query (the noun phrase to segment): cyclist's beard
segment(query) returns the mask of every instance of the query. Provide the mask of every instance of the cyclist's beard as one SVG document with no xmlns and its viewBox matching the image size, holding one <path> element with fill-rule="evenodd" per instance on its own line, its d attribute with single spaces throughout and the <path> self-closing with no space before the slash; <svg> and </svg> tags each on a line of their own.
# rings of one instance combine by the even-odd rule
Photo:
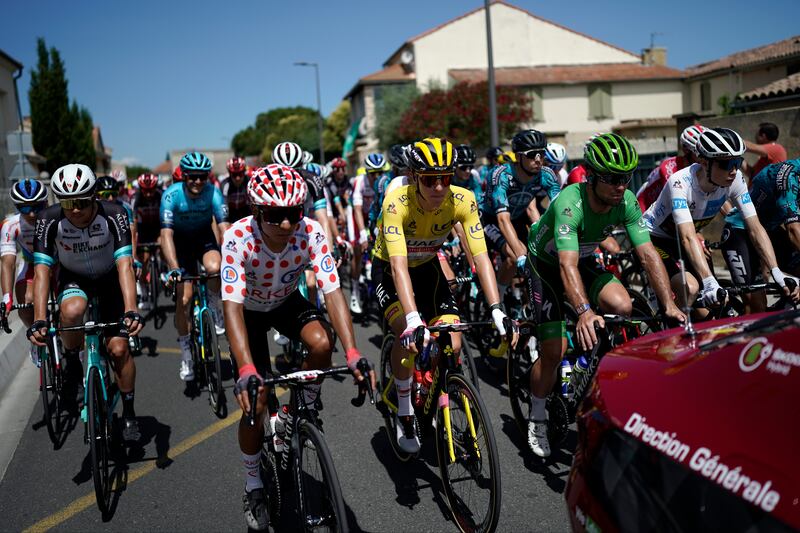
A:
<svg viewBox="0 0 800 533">
<path fill-rule="evenodd" d="M 609 207 L 615 207 L 621 203 L 622 199 L 617 202 L 613 202 L 605 198 L 598 193 L 596 185 L 596 180 L 593 180 L 591 185 L 595 198 L 602 204 Z"/>
<path fill-rule="evenodd" d="M 519 162 L 517 166 L 529 177 L 533 177 L 540 174 L 542 169 L 541 170 L 541 166 L 538 171 L 532 171 L 532 172 L 527 170 L 522 162 Z"/>
</svg>

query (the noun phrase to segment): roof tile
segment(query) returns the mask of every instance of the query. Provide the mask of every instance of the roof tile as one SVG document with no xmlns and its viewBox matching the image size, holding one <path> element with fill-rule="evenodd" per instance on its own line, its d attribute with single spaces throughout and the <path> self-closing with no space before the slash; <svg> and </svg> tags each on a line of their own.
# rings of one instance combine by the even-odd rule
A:
<svg viewBox="0 0 800 533">
<path fill-rule="evenodd" d="M 740 68 L 767 61 L 795 55 L 800 56 L 800 34 L 783 40 L 732 54 L 719 59 L 689 67 L 685 70 L 691 78 L 730 68 Z"/>
<path fill-rule="evenodd" d="M 800 93 L 800 72 L 772 82 L 766 85 L 741 94 L 738 99 L 748 101 L 756 100 L 763 98 L 785 96 Z"/>
<path fill-rule="evenodd" d="M 516 67 L 495 69 L 495 78 L 498 85 L 522 86 L 527 85 L 570 84 L 598 82 L 650 80 L 673 79 L 678 80 L 684 77 L 684 72 L 673 68 L 657 65 L 643 65 L 639 63 L 610 63 L 608 64 L 576 65 L 567 65 L 532 67 Z M 487 80 L 487 73 L 485 69 L 450 69 L 449 74 L 456 82 L 465 81 L 474 82 Z"/>
</svg>

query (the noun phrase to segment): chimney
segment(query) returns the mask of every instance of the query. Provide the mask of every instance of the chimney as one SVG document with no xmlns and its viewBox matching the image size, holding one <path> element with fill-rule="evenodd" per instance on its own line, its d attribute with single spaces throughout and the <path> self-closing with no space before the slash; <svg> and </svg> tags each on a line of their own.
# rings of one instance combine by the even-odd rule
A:
<svg viewBox="0 0 800 533">
<path fill-rule="evenodd" d="M 662 47 L 643 48 L 642 55 L 642 63 L 648 66 L 655 65 L 666 66 L 667 54 L 667 48 Z"/>
</svg>

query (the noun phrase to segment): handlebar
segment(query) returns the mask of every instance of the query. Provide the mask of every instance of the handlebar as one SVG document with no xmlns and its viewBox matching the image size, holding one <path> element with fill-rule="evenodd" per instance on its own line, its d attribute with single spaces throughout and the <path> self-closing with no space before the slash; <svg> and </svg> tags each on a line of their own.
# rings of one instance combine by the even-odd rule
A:
<svg viewBox="0 0 800 533">
<path fill-rule="evenodd" d="M 0 305 L 0 326 L 5 333 L 8 334 L 12 333 L 12 331 L 8 324 L 8 315 L 4 305 Z M 26 309 L 33 309 L 33 303 L 27 303 L 25 304 L 12 304 L 11 311 L 15 310 Z"/>
<path fill-rule="evenodd" d="M 474 278 L 471 274 L 470 276 L 458 277 L 448 281 L 449 285 L 454 286 L 458 286 L 463 284 L 472 282 Z"/>
<path fill-rule="evenodd" d="M 357 363 L 357 369 L 361 372 L 363 379 L 358 384 L 359 390 L 357 396 L 351 400 L 351 404 L 356 407 L 361 407 L 364 403 L 366 395 L 369 395 L 371 405 L 375 405 L 374 392 L 371 383 L 369 373 L 370 369 L 366 360 L 362 359 Z"/>
<path fill-rule="evenodd" d="M 419 354 L 423 354 L 424 334 L 425 329 L 432 333 L 443 332 L 460 332 L 467 331 L 475 327 L 494 327 L 493 321 L 478 321 L 472 322 L 453 324 L 442 324 L 434 326 L 421 326 L 416 329 L 414 333 L 414 343 Z M 414 355 L 402 358 L 401 363 L 404 367 L 411 368 L 414 364 Z M 510 327 L 508 327 L 506 337 L 503 342 L 510 342 L 513 333 Z"/>
</svg>

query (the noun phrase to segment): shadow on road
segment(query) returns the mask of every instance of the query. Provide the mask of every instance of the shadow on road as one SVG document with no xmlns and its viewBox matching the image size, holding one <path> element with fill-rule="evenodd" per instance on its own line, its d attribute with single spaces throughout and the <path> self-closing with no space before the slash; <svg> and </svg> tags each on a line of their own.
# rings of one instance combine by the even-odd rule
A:
<svg viewBox="0 0 800 533">
<path fill-rule="evenodd" d="M 149 357 L 156 357 L 159 355 L 158 350 L 158 340 L 154 338 L 147 336 L 140 336 L 141 350 L 138 354 L 132 354 L 135 356 L 146 355 Z"/>
</svg>

